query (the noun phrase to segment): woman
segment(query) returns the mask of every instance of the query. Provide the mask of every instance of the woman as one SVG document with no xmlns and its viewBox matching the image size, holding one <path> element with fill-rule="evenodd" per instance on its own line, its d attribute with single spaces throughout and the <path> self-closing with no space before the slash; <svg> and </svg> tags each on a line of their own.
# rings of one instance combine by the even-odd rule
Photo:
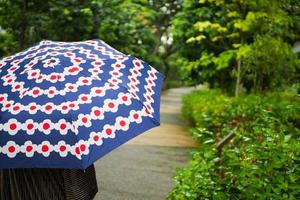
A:
<svg viewBox="0 0 300 200">
<path fill-rule="evenodd" d="M 92 165 L 85 170 L 73 169 L 0 169 L 0 199 L 3 200 L 89 200 L 93 199 L 98 191 L 97 183 L 95 173 L 95 167 Z"/>
</svg>

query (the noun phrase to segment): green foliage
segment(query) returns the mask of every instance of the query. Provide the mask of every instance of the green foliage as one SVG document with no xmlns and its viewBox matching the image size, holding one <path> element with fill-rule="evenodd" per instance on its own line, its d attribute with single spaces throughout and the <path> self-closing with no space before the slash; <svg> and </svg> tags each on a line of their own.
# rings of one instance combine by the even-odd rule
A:
<svg viewBox="0 0 300 200">
<path fill-rule="evenodd" d="M 87 0 L 80 0 L 78 1 L 49 1 L 49 13 L 48 13 L 50 21 L 46 24 L 48 29 L 47 33 L 47 37 L 54 40 L 69 41 L 78 41 L 86 39 L 90 39 L 89 38 L 93 29 L 93 23 L 92 19 L 93 15 L 92 11 L 90 7 L 92 0 L 85 1 Z"/>
<path fill-rule="evenodd" d="M 214 90 L 212 91 L 199 91 L 192 93 L 194 94 L 184 96 L 183 99 L 182 113 L 184 118 L 191 122 L 193 126 L 207 127 L 211 125 L 214 126 L 220 126 L 224 121 L 219 121 L 220 115 L 229 114 L 225 112 L 225 106 L 228 105 L 229 98 L 222 94 L 222 92 L 218 90 Z"/>
<path fill-rule="evenodd" d="M 280 0 L 273 1 L 265 0 L 257 1 L 253 0 L 247 1 L 229 0 L 231 1 L 215 0 L 185 0 L 183 3 L 183 9 L 175 17 L 173 21 L 173 31 L 175 42 L 179 53 L 189 61 L 187 69 L 190 69 L 190 74 L 198 74 L 193 82 L 199 83 L 208 82 L 211 88 L 220 88 L 230 93 L 233 91 L 233 86 L 238 89 L 244 87 L 247 91 L 276 90 L 280 86 L 290 85 L 297 79 L 290 78 L 286 81 L 287 76 L 292 77 L 296 70 L 297 63 L 299 60 L 295 54 L 291 52 L 290 43 L 300 36 L 294 31 L 298 19 L 296 16 L 300 14 L 300 8 L 299 4 L 292 0 L 278 1 Z M 280 76 L 278 68 L 287 68 L 284 76 Z M 250 59 L 253 61 L 258 60 L 255 71 L 253 69 L 253 64 L 249 64 Z M 258 50 L 258 43 L 264 41 L 266 46 L 259 45 L 263 48 Z M 270 63 L 274 56 L 273 52 L 279 58 Z M 270 71 L 278 74 L 277 76 L 270 75 Z M 211 62 L 207 62 L 208 54 Z M 263 53 L 265 59 L 260 59 Z M 278 61 L 276 65 L 272 64 Z"/>
<path fill-rule="evenodd" d="M 6 0 L 0 0 L 0 17 L 1 27 L 8 33 L 12 35 L 16 41 L 14 49 L 18 51 L 38 42 L 43 39 L 47 39 L 65 41 L 75 41 L 88 39 L 92 29 L 92 14 L 90 9 L 91 1 L 81 0 L 77 1 L 69 0 L 68 1 L 56 0 L 45 1 L 29 0 L 24 1 L 18 0 L 14 1 Z"/>
<path fill-rule="evenodd" d="M 59 41 L 79 41 L 97 38 L 101 39 L 117 49 L 127 54 L 133 55 L 147 61 L 149 63 L 167 76 L 176 74 L 177 68 L 168 63 L 173 61 L 169 57 L 174 51 L 171 32 L 170 33 L 171 20 L 181 7 L 181 0 L 164 0 L 160 1 L 144 0 L 76 0 L 51 0 L 47 1 L 29 0 L 0 0 L 0 41 L 2 42 L 0 46 L 0 56 L 8 55 L 14 53 L 32 45 L 44 39 Z M 171 83 L 166 85 L 172 86 L 175 81 L 180 82 L 173 76 L 170 80 Z"/>
<path fill-rule="evenodd" d="M 12 35 L 3 30 L 1 30 L 1 25 L 0 28 L 0 57 L 3 57 L 8 55 L 12 52 L 14 52 L 14 46 L 16 45 L 14 39 Z"/>
<path fill-rule="evenodd" d="M 199 149 L 193 153 L 193 158 L 189 166 L 184 169 L 178 169 L 174 179 L 176 185 L 167 199 L 300 199 L 300 166 L 300 128 L 299 124 L 300 116 L 300 99 L 294 93 L 271 93 L 260 95 L 249 95 L 236 98 L 229 97 L 216 90 L 211 91 L 197 91 L 183 98 L 183 116 L 195 126 L 191 131 L 200 144 Z M 231 142 L 225 145 L 219 155 L 216 146 L 222 139 L 230 133 L 235 135 Z"/>
<path fill-rule="evenodd" d="M 296 70 L 299 69 L 300 60 L 298 60 L 296 54 L 291 53 L 291 47 L 287 43 L 283 42 L 281 38 L 267 37 L 257 37 L 255 41 L 250 45 L 246 47 L 249 47 L 243 55 L 242 55 L 245 68 L 243 72 L 245 79 L 244 83 L 246 87 L 252 86 L 255 91 L 277 89 L 281 89 L 282 86 L 293 83 L 297 81 L 297 74 Z"/>
<path fill-rule="evenodd" d="M 152 10 L 145 6 L 138 3 L 127 1 L 120 2 L 119 0 L 113 0 L 115 1 L 110 1 L 105 4 L 99 6 L 102 7 L 103 5 L 103 12 L 101 15 L 102 20 L 99 29 L 99 38 L 101 38 L 109 44 L 113 44 L 114 47 L 125 53 L 137 56 L 143 58 L 149 62 L 150 62 L 158 66 L 160 61 L 157 61 L 157 55 L 149 54 L 154 46 L 158 43 L 158 38 L 155 37 L 153 27 L 149 26 L 155 18 L 156 13 Z M 105 9 L 104 6 L 111 8 L 109 9 Z"/>
</svg>

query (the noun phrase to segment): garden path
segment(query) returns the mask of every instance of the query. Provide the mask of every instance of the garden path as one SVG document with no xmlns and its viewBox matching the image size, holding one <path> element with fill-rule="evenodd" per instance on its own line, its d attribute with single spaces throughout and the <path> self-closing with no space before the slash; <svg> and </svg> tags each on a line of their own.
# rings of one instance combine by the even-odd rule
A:
<svg viewBox="0 0 300 200">
<path fill-rule="evenodd" d="M 173 182 L 172 177 L 175 173 L 176 167 L 182 167 L 187 166 L 188 162 L 191 158 L 189 153 L 191 149 L 196 147 L 197 145 L 187 130 L 187 126 L 180 116 L 181 102 L 181 96 L 188 93 L 197 88 L 194 87 L 190 88 L 181 88 L 171 89 L 163 93 L 161 100 L 161 126 L 152 129 L 135 138 L 129 142 L 110 153 L 96 162 L 95 165 L 97 176 L 99 191 L 95 199 L 98 200 L 157 200 L 164 199 L 173 186 Z"/>
</svg>

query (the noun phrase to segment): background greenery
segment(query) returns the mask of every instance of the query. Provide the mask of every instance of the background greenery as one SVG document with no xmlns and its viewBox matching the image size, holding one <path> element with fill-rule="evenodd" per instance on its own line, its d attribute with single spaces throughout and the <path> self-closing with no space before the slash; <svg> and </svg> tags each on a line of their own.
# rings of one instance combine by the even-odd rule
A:
<svg viewBox="0 0 300 200">
<path fill-rule="evenodd" d="M 230 97 L 217 90 L 205 91 L 197 91 L 183 98 L 183 115 L 195 128 L 190 129 L 193 135 L 200 145 L 199 149 L 195 151 L 189 167 L 185 169 L 178 169 L 175 178 L 176 185 L 167 199 L 300 199 L 300 124 L 300 98 L 292 93 L 268 93 L 261 95 L 244 95 L 237 97 Z M 216 146 L 229 134 L 234 134 L 233 139 L 220 149 Z"/>
<path fill-rule="evenodd" d="M 147 61 L 162 72 L 167 77 L 165 87 L 185 85 L 190 85 L 207 82 L 211 88 L 220 88 L 225 91 L 237 95 L 244 91 L 252 92 L 281 89 L 299 79 L 299 60 L 296 54 L 292 53 L 292 45 L 300 39 L 300 0 L 231 0 L 227 1 L 223 0 L 162 0 L 158 1 L 150 0 L 49 0 L 45 1 L 33 0 L 0 0 L 0 57 L 17 52 L 43 39 L 70 41 L 84 40 L 94 38 L 102 39 L 114 47 L 128 54 L 132 54 Z"/>
<path fill-rule="evenodd" d="M 175 186 L 168 196 L 169 199 L 300 199 L 300 186 L 299 157 L 300 148 L 299 125 L 299 95 L 300 63 L 299 56 L 294 45 L 300 41 L 300 0 L 132 0 L 0 0 L 0 57 L 10 55 L 45 39 L 60 41 L 75 41 L 99 38 L 123 52 L 134 55 L 148 62 L 166 76 L 164 88 L 205 84 L 210 90 L 195 92 L 183 99 L 183 116 L 190 122 L 192 134 L 199 143 L 199 149 L 195 151 L 189 167 L 185 169 L 179 169 L 175 177 Z M 217 148 L 220 141 L 230 135 L 234 137 L 221 148 Z"/>
<path fill-rule="evenodd" d="M 125 53 L 134 55 L 147 61 L 167 76 L 169 73 L 169 63 L 168 58 L 174 50 L 173 46 L 170 41 L 171 33 L 170 34 L 171 20 L 173 17 L 181 8 L 181 0 L 163 0 L 159 1 L 137 0 L 45 0 L 0 0 L 0 57 L 12 54 L 36 43 L 43 39 L 62 41 L 75 41 L 99 38 L 119 50 Z"/>
</svg>

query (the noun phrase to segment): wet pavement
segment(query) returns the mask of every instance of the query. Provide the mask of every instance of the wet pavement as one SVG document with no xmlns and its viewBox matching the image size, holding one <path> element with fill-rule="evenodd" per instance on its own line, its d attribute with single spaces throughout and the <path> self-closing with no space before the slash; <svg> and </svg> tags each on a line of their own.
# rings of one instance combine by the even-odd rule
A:
<svg viewBox="0 0 300 200">
<path fill-rule="evenodd" d="M 181 103 L 181 96 L 188 93 L 196 88 L 178 88 L 165 91 L 162 97 L 161 108 L 161 126 L 150 130 L 135 138 L 102 158 L 95 163 L 99 190 L 95 200 L 160 200 L 165 199 L 167 195 L 173 186 L 173 182 L 172 177 L 175 173 L 177 167 L 183 167 L 188 165 L 188 162 L 191 158 L 190 151 L 197 146 L 197 145 L 188 132 L 186 123 L 182 120 L 180 115 Z"/>
</svg>

